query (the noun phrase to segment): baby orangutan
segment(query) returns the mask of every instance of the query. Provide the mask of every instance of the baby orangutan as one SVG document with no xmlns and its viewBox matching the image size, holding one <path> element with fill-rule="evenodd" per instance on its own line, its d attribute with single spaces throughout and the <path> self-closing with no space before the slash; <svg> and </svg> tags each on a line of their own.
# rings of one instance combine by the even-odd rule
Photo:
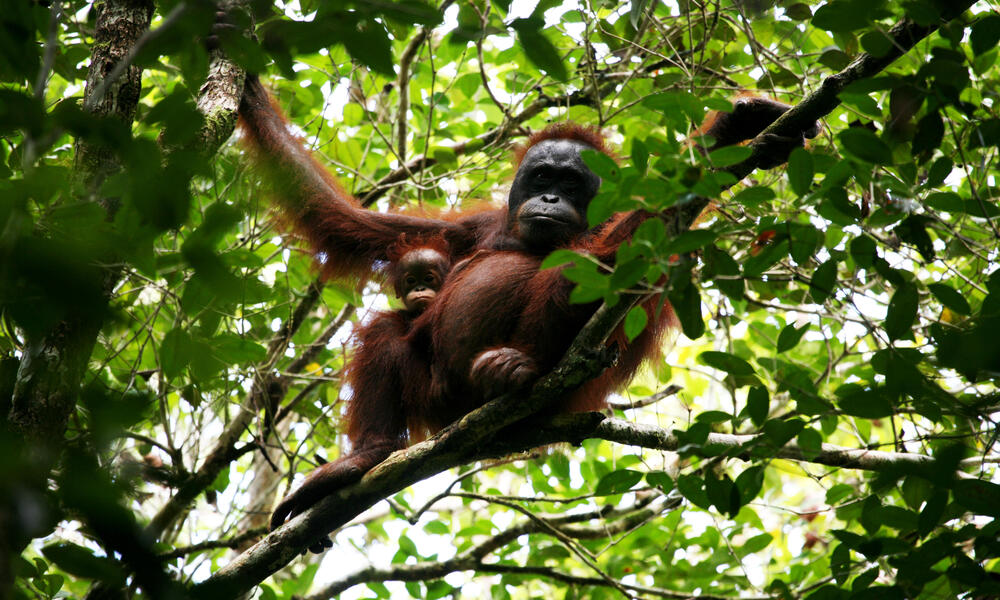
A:
<svg viewBox="0 0 1000 600">
<path fill-rule="evenodd" d="M 411 238 L 403 234 L 388 250 L 387 280 L 405 308 L 379 312 L 366 324 L 359 326 L 354 336 L 354 352 L 345 372 L 345 381 L 351 391 L 345 416 L 346 432 L 351 445 L 350 454 L 318 467 L 296 492 L 296 497 L 307 496 L 309 506 L 326 495 L 330 477 L 337 480 L 337 488 L 357 481 L 368 471 L 395 451 L 406 447 L 410 432 L 420 436 L 426 427 L 421 423 L 412 422 L 413 410 L 424 405 L 430 382 L 429 366 L 423 354 L 415 351 L 409 335 L 414 321 L 433 302 L 451 267 L 447 242 L 440 236 Z M 283 502 L 275 510 L 272 523 L 277 525 L 299 513 Z M 332 542 L 322 538 L 312 550 L 320 551 Z M 315 473 L 330 470 L 329 477 L 316 477 Z"/>
</svg>

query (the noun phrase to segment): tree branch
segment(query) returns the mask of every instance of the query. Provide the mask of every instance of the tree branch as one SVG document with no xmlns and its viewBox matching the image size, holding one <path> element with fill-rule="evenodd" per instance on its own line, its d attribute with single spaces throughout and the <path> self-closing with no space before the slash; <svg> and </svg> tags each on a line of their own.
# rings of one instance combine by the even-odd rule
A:
<svg viewBox="0 0 1000 600">
<path fill-rule="evenodd" d="M 500 456 L 538 446 L 562 442 L 577 442 L 591 437 L 627 445 L 657 450 L 678 451 L 685 443 L 674 433 L 662 428 L 604 416 L 598 412 L 555 416 L 546 420 L 532 421 L 531 426 L 511 428 L 481 447 L 478 459 Z M 934 458 L 927 455 L 848 448 L 823 443 L 819 452 L 814 454 L 802 449 L 794 440 L 779 448 L 774 446 L 765 435 L 746 435 L 710 433 L 701 448 L 709 450 L 700 456 L 708 458 L 724 454 L 736 459 L 747 460 L 763 457 L 779 458 L 839 468 L 848 468 L 879 472 L 893 471 L 919 475 L 926 473 Z"/>
<path fill-rule="evenodd" d="M 676 507 L 676 503 L 666 501 L 650 507 L 653 496 L 638 500 L 633 506 L 624 508 L 604 507 L 584 512 L 550 516 L 540 516 L 535 519 L 525 519 L 448 560 L 440 561 L 426 561 L 383 568 L 369 567 L 348 575 L 328 585 L 305 600 L 327 600 L 358 584 L 387 581 L 422 581 L 439 579 L 452 572 L 469 571 L 496 573 L 495 565 L 483 562 L 484 558 L 520 537 L 529 534 L 552 534 L 554 530 L 571 539 L 602 539 L 627 533 L 665 511 Z M 610 582 L 602 577 L 582 578 L 588 582 L 584 585 L 606 586 L 650 593 L 653 588 L 634 587 L 619 581 Z M 553 569 L 545 576 L 565 582 L 565 577 L 577 578 Z M 598 519 L 602 521 L 595 525 L 569 527 L 565 525 Z M 670 597 L 685 597 L 685 595 L 664 591 Z"/>
<path fill-rule="evenodd" d="M 897 59 L 904 55 L 920 41 L 935 31 L 943 24 L 959 16 L 973 4 L 975 0 L 959 0 L 937 4 L 942 7 L 940 24 L 931 26 L 922 26 L 905 19 L 892 27 L 887 34 L 892 43 L 891 48 L 885 55 L 878 57 L 864 52 L 838 73 L 823 80 L 819 88 L 811 93 L 776 120 L 750 143 L 753 154 L 744 161 L 725 170 L 733 174 L 738 181 L 747 176 L 759 166 L 765 137 L 771 135 L 797 137 L 813 123 L 829 114 L 842 102 L 837 95 L 851 83 L 876 75 Z"/>
</svg>

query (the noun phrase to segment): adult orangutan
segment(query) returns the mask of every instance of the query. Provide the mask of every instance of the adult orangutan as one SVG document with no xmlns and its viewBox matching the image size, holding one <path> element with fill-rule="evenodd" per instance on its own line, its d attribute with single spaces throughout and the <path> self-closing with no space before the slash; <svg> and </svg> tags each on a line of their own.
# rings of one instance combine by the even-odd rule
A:
<svg viewBox="0 0 1000 600">
<path fill-rule="evenodd" d="M 272 103 L 257 77 L 249 76 L 240 109 L 244 129 L 262 165 L 280 182 L 280 199 L 298 231 L 313 246 L 325 275 L 365 275 L 388 258 L 387 251 L 400 235 L 444 238 L 453 269 L 432 305 L 414 321 L 408 340 L 410 351 L 427 366 L 428 388 L 415 396 L 402 396 L 401 403 L 381 402 L 372 414 L 348 413 L 347 431 L 360 432 L 350 453 L 315 469 L 301 486 L 282 501 L 272 515 L 272 528 L 301 512 L 326 495 L 353 482 L 399 447 L 408 426 L 436 431 L 501 392 L 525 389 L 554 366 L 597 306 L 568 303 L 572 285 L 557 269 L 539 270 L 542 259 L 554 249 L 567 248 L 591 254 L 608 265 L 613 262 L 616 251 L 651 214 L 641 211 L 619 214 L 594 228 L 587 228 L 586 210 L 602 182 L 584 163 L 579 152 L 589 149 L 609 153 L 603 137 L 594 129 L 561 122 L 531 136 L 519 156 L 506 207 L 472 212 L 445 219 L 393 212 L 383 213 L 362 209 L 288 132 L 284 118 Z M 656 311 L 654 302 L 646 306 L 649 326 L 630 342 L 620 328 L 611 338 L 621 351 L 618 363 L 562 401 L 557 408 L 564 411 L 600 409 L 607 394 L 628 381 L 644 359 L 657 354 L 661 335 L 674 318 L 670 310 Z M 770 100 L 756 99 L 771 110 L 738 111 L 718 117 L 702 134 L 732 144 L 754 137 L 788 107 Z"/>
</svg>

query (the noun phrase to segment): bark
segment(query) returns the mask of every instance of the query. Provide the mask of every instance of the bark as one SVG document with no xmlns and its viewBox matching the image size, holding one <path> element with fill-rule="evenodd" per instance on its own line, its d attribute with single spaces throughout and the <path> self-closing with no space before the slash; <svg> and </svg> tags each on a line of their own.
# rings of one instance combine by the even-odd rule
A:
<svg viewBox="0 0 1000 600">
<path fill-rule="evenodd" d="M 246 73 L 244 69 L 225 55 L 222 49 L 215 48 L 210 51 L 210 64 L 206 79 L 200 89 L 196 105 L 204 120 L 194 147 L 186 148 L 206 159 L 213 157 L 221 146 L 232 136 L 238 117 L 238 109 L 244 86 Z M 248 5 L 247 0 L 223 0 L 217 3 L 218 10 L 231 14 L 238 12 L 243 13 L 243 17 L 250 21 Z"/>
<path fill-rule="evenodd" d="M 42 335 L 28 337 L 15 380 L 8 419 L 11 431 L 23 439 L 24 480 L 9 483 L 7 492 L 18 495 L 19 502 L 0 506 L 0 551 L 5 559 L 20 553 L 31 538 L 45 533 L 53 516 L 46 503 L 46 479 L 58 456 L 70 416 L 75 409 L 81 383 L 105 315 L 106 301 L 96 305 L 88 304 Z M 141 91 L 139 68 L 129 66 L 118 80 L 102 86 L 101 81 L 129 51 L 149 26 L 154 4 L 148 0 L 117 0 L 101 3 L 98 9 L 95 39 L 87 79 L 85 97 L 94 116 L 115 119 L 130 128 Z M 79 179 L 92 194 L 101 180 L 118 167 L 113 149 L 80 140 L 76 146 L 75 165 Z M 117 276 L 111 268 L 95 270 L 102 290 L 109 292 Z M 0 597 L 6 597 L 13 587 L 10 572 L 0 572 Z M 95 97 L 95 90 L 101 90 L 101 97 Z"/>
<path fill-rule="evenodd" d="M 62 322 L 46 335 L 28 342 L 27 351 L 21 361 L 13 396 L 10 422 L 29 444 L 52 449 L 63 436 L 68 418 L 75 406 L 78 389 L 102 322 L 102 311 L 91 311 Z M 141 88 L 140 83 L 141 69 L 130 66 L 119 81 L 106 86 L 102 98 L 93 100 L 93 94 L 104 77 L 129 50 L 148 27 L 152 13 L 152 1 L 120 0 L 100 4 L 97 20 L 96 37 L 87 79 L 85 102 L 92 98 L 94 116 L 114 118 L 129 126 L 133 120 Z M 82 180 L 92 189 L 118 165 L 112 149 L 81 141 L 76 144 L 76 167 Z M 114 277 L 107 272 L 103 287 L 107 290 Z"/>
<path fill-rule="evenodd" d="M 134 118 L 141 91 L 141 67 L 123 63 L 142 35 L 148 31 L 154 7 L 152 0 L 110 0 L 96 5 L 98 10 L 94 44 L 87 76 L 84 106 L 94 117 L 114 118 L 130 128 Z M 75 146 L 75 169 L 87 185 L 89 192 L 94 193 L 104 178 L 117 169 L 119 163 L 113 148 L 79 139 Z M 116 79 L 105 81 L 115 70 L 116 65 L 124 65 L 124 71 Z"/>
</svg>

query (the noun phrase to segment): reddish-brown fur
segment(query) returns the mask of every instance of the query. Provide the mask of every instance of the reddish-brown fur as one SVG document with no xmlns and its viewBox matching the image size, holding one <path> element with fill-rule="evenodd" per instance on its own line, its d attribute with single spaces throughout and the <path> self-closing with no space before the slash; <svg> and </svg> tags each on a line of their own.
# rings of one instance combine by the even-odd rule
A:
<svg viewBox="0 0 1000 600">
<path fill-rule="evenodd" d="M 362 329 L 359 335 L 359 349 L 348 378 L 356 388 L 375 390 L 362 403 L 354 403 L 347 413 L 347 430 L 354 445 L 350 453 L 319 468 L 275 510 L 271 524 L 276 526 L 336 489 L 353 481 L 405 443 L 408 432 L 436 431 L 489 399 L 492 378 L 516 378 L 511 388 L 530 382 L 553 367 L 598 305 L 569 304 L 571 285 L 557 269 L 539 270 L 544 254 L 530 251 L 504 208 L 461 213 L 445 219 L 393 212 L 381 213 L 362 209 L 288 132 L 285 122 L 256 77 L 250 76 L 240 110 L 244 131 L 283 193 L 282 201 L 297 230 L 312 245 L 326 275 L 366 275 L 398 254 L 391 250 L 401 235 L 414 239 L 441 238 L 455 267 L 428 310 L 409 323 L 393 312 Z M 644 359 L 657 355 L 662 334 L 675 320 L 669 308 L 652 300 L 645 305 L 650 326 L 630 343 L 620 327 L 611 340 L 621 349 L 620 362 L 561 402 L 557 410 L 588 410 L 601 408 L 608 393 L 629 381 Z M 562 246 L 593 254 L 605 264 L 613 264 L 616 251 L 651 214 L 640 211 L 619 215 L 566 241 Z M 528 149 L 547 140 L 574 140 L 611 155 L 598 130 L 562 122 L 533 135 L 515 157 L 519 165 Z M 370 380 L 396 367 L 404 379 L 403 384 L 384 384 Z M 725 126 L 743 130 L 745 126 L 728 119 Z M 405 385 L 399 395 L 386 390 Z M 725 132 L 708 130 L 718 139 Z M 767 124 L 753 123 L 759 131 Z"/>
<path fill-rule="evenodd" d="M 430 386 L 429 366 L 425 355 L 415 350 L 407 337 L 414 321 L 425 309 L 407 306 L 405 296 L 407 290 L 403 280 L 406 275 L 404 259 L 421 251 L 432 251 L 433 263 L 426 265 L 435 271 L 442 283 L 450 270 L 448 245 L 441 236 L 401 236 L 389 249 L 388 283 L 404 302 L 405 307 L 394 311 L 377 312 L 365 325 L 359 325 L 353 336 L 354 351 L 345 371 L 345 379 L 352 392 L 345 416 L 345 431 L 352 445 L 353 455 L 365 462 L 371 460 L 358 454 L 380 455 L 405 447 L 408 431 L 417 435 L 426 428 L 422 416 L 415 408 L 426 404 L 425 398 Z M 433 291 L 439 291 L 439 284 Z"/>
<path fill-rule="evenodd" d="M 692 141 L 697 142 L 699 137 L 708 136 L 713 139 L 712 145 L 703 149 L 710 151 L 721 147 L 739 144 L 755 139 L 767 127 L 788 110 L 790 106 L 774 99 L 744 92 L 732 98 L 733 110 L 729 112 L 713 111 L 708 114 L 702 124 L 691 135 Z M 770 168 L 784 163 L 792 149 L 803 146 L 806 139 L 814 138 L 820 132 L 820 124 L 817 122 L 797 136 L 787 137 L 767 135 L 761 141 L 761 155 L 758 160 L 761 168 Z"/>
<path fill-rule="evenodd" d="M 520 165 L 528 149 L 542 141 L 550 139 L 568 139 L 581 142 L 604 154 L 614 158 L 613 152 L 609 148 L 605 137 L 598 128 L 584 126 L 571 122 L 559 122 L 551 125 L 530 135 L 525 143 L 517 145 L 513 150 L 513 160 L 515 168 Z"/>
<path fill-rule="evenodd" d="M 460 263 L 429 309 L 410 324 L 401 313 L 384 313 L 358 332 L 358 353 L 349 370 L 348 379 L 363 402 L 352 402 L 347 414 L 347 432 L 353 444 L 351 453 L 317 469 L 275 512 L 275 524 L 358 477 L 405 443 L 408 429 L 415 434 L 439 429 L 488 399 L 469 376 L 470 363 L 485 350 L 509 346 L 535 361 L 540 375 L 556 363 L 597 305 L 570 305 L 571 284 L 555 269 L 539 271 L 542 257 L 526 251 L 507 221 L 506 208 L 456 215 L 449 220 L 396 213 L 380 213 L 362 209 L 288 131 L 285 120 L 255 76 L 248 81 L 240 111 L 244 132 L 281 193 L 281 201 L 296 229 L 314 249 L 326 276 L 367 275 L 399 253 L 389 251 L 402 235 L 414 239 L 440 238 L 447 247 L 451 261 Z M 619 329 L 613 340 L 623 350 L 620 362 L 562 403 L 560 410 L 588 410 L 602 407 L 606 395 L 632 377 L 643 359 L 657 354 L 661 334 L 673 320 L 669 309 L 656 312 L 654 302 L 647 307 L 650 327 L 630 343 Z M 629 212 L 578 236 L 567 245 L 612 263 L 615 251 L 650 214 Z M 594 129 L 564 122 L 533 135 L 524 150 L 547 139 L 575 139 L 610 155 L 602 136 Z M 403 383 L 387 383 L 378 379 L 392 368 L 403 374 Z M 403 385 L 402 394 L 389 393 Z"/>
</svg>

